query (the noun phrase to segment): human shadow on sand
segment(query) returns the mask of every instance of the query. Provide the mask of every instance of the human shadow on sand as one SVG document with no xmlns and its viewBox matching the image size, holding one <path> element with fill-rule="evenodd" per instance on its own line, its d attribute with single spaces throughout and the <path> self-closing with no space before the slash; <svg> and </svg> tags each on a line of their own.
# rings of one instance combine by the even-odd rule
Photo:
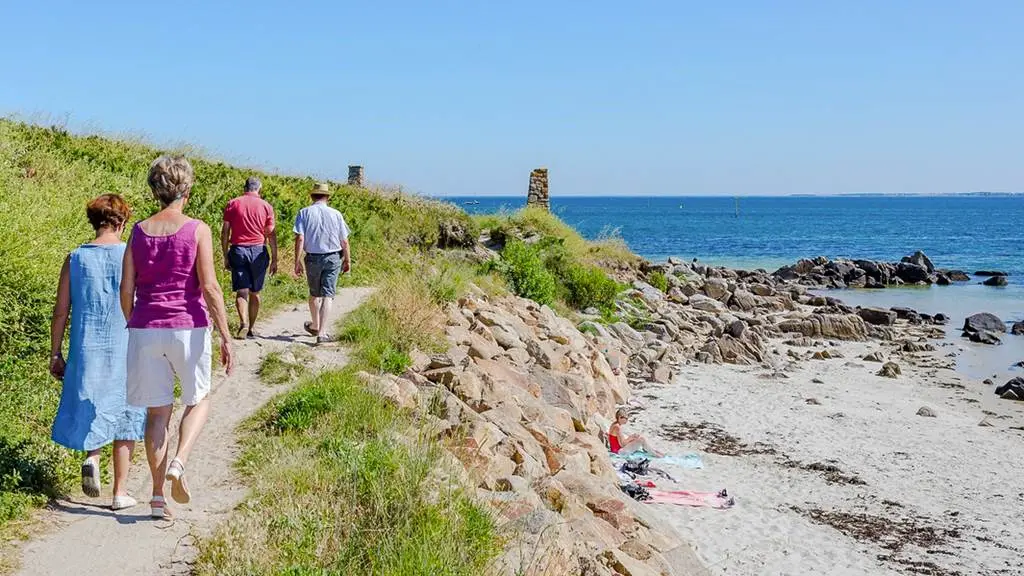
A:
<svg viewBox="0 0 1024 576">
<path fill-rule="evenodd" d="M 111 510 L 108 506 L 100 506 L 85 502 L 67 501 L 55 501 L 50 504 L 51 509 L 78 516 L 88 516 L 109 517 L 115 519 L 118 523 L 127 525 L 134 524 L 140 521 L 147 521 L 152 519 L 148 514 L 125 514 L 129 510 L 115 511 Z M 135 508 L 142 508 L 141 503 Z"/>
</svg>

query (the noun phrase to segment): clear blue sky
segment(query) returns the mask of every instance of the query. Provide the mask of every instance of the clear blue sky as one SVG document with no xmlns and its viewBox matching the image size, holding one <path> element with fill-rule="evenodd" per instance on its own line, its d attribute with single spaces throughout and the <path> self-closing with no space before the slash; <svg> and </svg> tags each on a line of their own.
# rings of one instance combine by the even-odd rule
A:
<svg viewBox="0 0 1024 576">
<path fill-rule="evenodd" d="M 349 163 L 364 163 L 369 179 L 429 194 L 524 194 L 530 168 L 549 166 L 553 194 L 752 194 L 892 192 L 1024 191 L 1024 1 L 852 0 L 693 2 L 518 1 L 514 2 L 268 2 L 132 2 L 36 1 L 7 3 L 0 40 L 0 113 L 38 119 L 69 117 L 72 129 L 141 135 L 158 144 L 192 143 L 223 159 L 290 173 L 342 178 Z"/>
</svg>

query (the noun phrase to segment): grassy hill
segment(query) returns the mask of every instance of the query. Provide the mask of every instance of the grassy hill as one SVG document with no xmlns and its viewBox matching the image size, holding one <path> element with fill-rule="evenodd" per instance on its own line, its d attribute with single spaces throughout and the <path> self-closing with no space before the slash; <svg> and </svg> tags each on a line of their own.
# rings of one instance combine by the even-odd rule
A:
<svg viewBox="0 0 1024 576">
<path fill-rule="evenodd" d="M 363 387 L 360 372 L 401 374 L 409 365 L 412 350 L 437 351 L 444 349 L 444 307 L 466 293 L 470 281 L 492 292 L 511 291 L 566 312 L 596 307 L 609 321 L 618 317 L 614 300 L 623 287 L 640 262 L 618 238 L 591 243 L 546 211 L 533 209 L 472 219 L 453 205 L 387 191 L 339 186 L 330 203 L 343 212 L 352 230 L 353 272 L 342 282 L 377 286 L 376 296 L 348 317 L 340 334 L 353 351 L 347 368 L 314 375 L 276 355 L 267 357 L 261 372 L 268 381 L 299 380 L 291 390 L 275 399 L 245 425 L 240 470 L 248 479 L 250 494 L 231 521 L 202 543 L 195 571 L 200 574 L 292 574 L 357 573 L 371 566 L 376 574 L 481 574 L 504 542 L 490 513 L 475 503 L 469 488 L 444 479 L 442 445 L 419 434 L 414 415 L 396 409 Z M 150 161 L 163 151 L 141 144 L 0 120 L 0 329 L 0 542 L 18 536 L 31 508 L 75 489 L 80 456 L 55 445 L 48 438 L 61 387 L 47 373 L 50 318 L 59 270 L 66 253 L 93 236 L 83 213 L 87 200 L 108 191 L 126 196 L 139 220 L 157 209 L 145 181 Z M 188 155 L 196 171 L 196 183 L 186 212 L 217 229 L 226 201 L 238 194 L 246 177 L 256 174 L 264 181 L 264 197 L 277 209 L 282 272 L 292 269 L 291 225 L 314 183 L 313 179 L 266 174 Z M 269 280 L 264 295 L 267 309 L 305 299 L 305 282 L 281 274 Z M 485 227 L 498 254 L 479 265 L 478 232 Z"/>
<path fill-rule="evenodd" d="M 59 128 L 46 128 L 0 119 L 0 213 L 5 221 L 0 228 L 0 463 L 0 534 L 8 533 L 28 509 L 73 488 L 80 456 L 51 444 L 49 430 L 61 388 L 47 373 L 48 331 L 58 273 L 66 253 L 92 237 L 83 211 L 88 199 L 109 192 L 125 195 L 139 219 L 158 209 L 145 183 L 149 163 L 162 151 L 137 143 L 116 141 L 95 136 L 75 136 Z M 345 214 L 352 230 L 353 273 L 345 282 L 364 284 L 386 282 L 389 277 L 421 268 L 436 258 L 424 256 L 439 245 L 453 246 L 475 237 L 474 224 L 460 209 L 444 204 L 399 194 L 334 185 L 341 189 L 330 201 Z M 190 156 L 196 173 L 196 184 L 186 212 L 211 224 L 216 231 L 225 202 L 238 194 L 247 175 L 258 174 L 264 183 L 264 197 L 277 208 L 283 272 L 291 269 L 291 224 L 297 211 L 306 204 L 313 179 L 264 174 Z M 304 299 L 304 283 L 282 273 L 268 282 L 265 294 L 268 306 Z"/>
</svg>

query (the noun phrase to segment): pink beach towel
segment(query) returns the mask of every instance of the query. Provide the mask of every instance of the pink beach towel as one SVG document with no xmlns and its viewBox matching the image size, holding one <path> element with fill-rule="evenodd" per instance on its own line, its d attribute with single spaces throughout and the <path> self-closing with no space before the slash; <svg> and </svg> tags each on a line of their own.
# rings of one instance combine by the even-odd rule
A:
<svg viewBox="0 0 1024 576">
<path fill-rule="evenodd" d="M 733 498 L 728 496 L 725 490 L 716 493 L 710 492 L 698 492 L 681 490 L 676 491 L 649 490 L 650 499 L 644 500 L 645 503 L 658 504 L 670 504 L 683 506 L 708 507 L 722 509 L 731 508 L 734 504 Z"/>
</svg>

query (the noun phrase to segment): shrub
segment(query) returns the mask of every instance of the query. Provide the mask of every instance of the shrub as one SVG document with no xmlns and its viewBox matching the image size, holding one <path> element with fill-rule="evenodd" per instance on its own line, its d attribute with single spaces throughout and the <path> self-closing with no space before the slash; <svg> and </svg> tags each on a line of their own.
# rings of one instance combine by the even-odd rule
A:
<svg viewBox="0 0 1024 576">
<path fill-rule="evenodd" d="M 661 271 L 654 271 L 648 275 L 648 283 L 663 292 L 667 292 L 669 288 L 668 278 Z"/>
<path fill-rule="evenodd" d="M 579 309 L 595 307 L 603 311 L 614 309 L 615 298 L 620 291 L 620 285 L 601 270 L 595 266 L 576 264 L 570 264 L 567 269 L 563 281 L 567 290 L 567 303 Z"/>
<path fill-rule="evenodd" d="M 518 240 L 514 240 L 507 243 L 501 254 L 502 259 L 499 265 L 499 270 L 509 283 L 511 289 L 519 296 L 533 300 L 541 304 L 551 304 L 554 300 L 556 293 L 556 283 L 554 275 L 547 269 L 541 257 L 539 247 L 528 245 Z"/>
</svg>

